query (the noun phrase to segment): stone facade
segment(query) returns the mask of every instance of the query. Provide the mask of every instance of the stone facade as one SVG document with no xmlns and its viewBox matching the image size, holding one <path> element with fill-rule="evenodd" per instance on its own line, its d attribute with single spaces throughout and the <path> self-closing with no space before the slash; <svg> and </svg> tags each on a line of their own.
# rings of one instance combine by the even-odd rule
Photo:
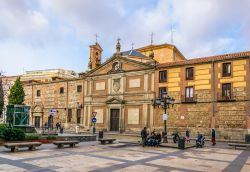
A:
<svg viewBox="0 0 250 172">
<path fill-rule="evenodd" d="M 102 50 L 99 44 L 90 46 L 90 58 L 91 70 L 81 74 L 81 78 L 46 82 L 25 84 L 26 104 L 32 106 L 31 115 L 31 124 L 40 127 L 50 123 L 62 122 L 65 128 L 73 128 L 78 124 L 83 130 L 88 130 L 93 126 L 91 119 L 96 115 L 97 120 L 96 127 L 105 131 L 136 132 L 140 131 L 144 126 L 154 129 L 158 129 L 162 131 L 164 127 L 162 118 L 163 110 L 151 105 L 151 100 L 159 96 L 159 88 L 165 88 L 169 95 L 175 99 L 175 104 L 167 110 L 168 114 L 167 127 L 168 131 L 172 132 L 177 130 L 183 133 L 188 127 L 193 137 L 198 130 L 209 135 L 211 128 L 215 128 L 220 137 L 232 139 L 238 138 L 242 139 L 245 133 L 249 133 L 250 125 L 250 109 L 249 96 L 250 98 L 249 52 L 193 59 L 187 60 L 175 46 L 166 44 L 158 45 L 153 45 L 125 52 L 119 52 L 120 48 L 120 43 L 115 54 L 103 63 L 99 64 Z M 225 83 L 231 83 L 231 98 L 224 100 L 222 96 L 222 88 Z M 225 77 L 222 72 L 224 63 L 231 63 L 230 69 L 231 75 Z M 193 68 L 193 78 L 187 79 L 187 68 Z M 159 75 L 160 71 L 166 71 L 166 80 L 162 82 Z M 192 87 L 192 97 L 187 100 L 187 88 Z M 51 116 L 51 108 L 57 111 Z"/>
</svg>

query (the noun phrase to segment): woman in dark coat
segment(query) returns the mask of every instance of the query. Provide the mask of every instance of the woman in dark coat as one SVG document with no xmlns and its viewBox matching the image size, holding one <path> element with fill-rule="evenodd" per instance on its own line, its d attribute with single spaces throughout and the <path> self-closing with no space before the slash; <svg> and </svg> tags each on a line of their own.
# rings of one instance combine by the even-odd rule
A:
<svg viewBox="0 0 250 172">
<path fill-rule="evenodd" d="M 190 133 L 188 128 L 186 131 L 186 141 L 190 143 Z"/>
<path fill-rule="evenodd" d="M 215 129 L 212 129 L 212 140 L 211 138 L 212 145 L 215 145 L 216 143 L 215 137 L 216 133 L 215 134 Z"/>
</svg>

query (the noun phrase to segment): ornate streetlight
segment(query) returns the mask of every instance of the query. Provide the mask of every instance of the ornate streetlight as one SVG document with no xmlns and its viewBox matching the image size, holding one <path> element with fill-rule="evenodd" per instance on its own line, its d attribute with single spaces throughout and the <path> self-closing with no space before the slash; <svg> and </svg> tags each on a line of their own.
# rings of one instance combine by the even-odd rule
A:
<svg viewBox="0 0 250 172">
<path fill-rule="evenodd" d="M 175 99 L 174 98 L 169 96 L 167 93 L 168 92 L 164 92 L 160 94 L 160 97 L 153 100 L 152 99 L 152 104 L 154 108 L 156 107 L 165 109 L 164 110 L 163 118 L 164 122 L 164 132 L 162 134 L 163 138 L 163 142 L 165 143 L 169 142 L 167 140 L 167 122 L 166 124 L 167 118 L 167 109 L 171 107 L 169 106 L 172 105 L 172 107 L 173 107 Z"/>
</svg>

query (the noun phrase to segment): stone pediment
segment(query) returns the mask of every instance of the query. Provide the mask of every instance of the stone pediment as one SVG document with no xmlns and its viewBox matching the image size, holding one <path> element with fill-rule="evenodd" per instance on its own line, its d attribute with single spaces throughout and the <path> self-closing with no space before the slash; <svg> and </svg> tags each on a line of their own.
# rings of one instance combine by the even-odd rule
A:
<svg viewBox="0 0 250 172">
<path fill-rule="evenodd" d="M 150 69 L 154 68 L 154 66 L 147 63 L 142 62 L 134 60 L 124 57 L 115 55 L 104 63 L 98 67 L 90 71 L 86 74 L 87 78 L 89 76 L 101 75 L 117 73 L 122 73 L 130 71 L 134 71 L 141 70 Z"/>
<path fill-rule="evenodd" d="M 106 104 L 125 104 L 125 100 L 119 99 L 121 98 L 114 97 L 106 101 Z"/>
</svg>

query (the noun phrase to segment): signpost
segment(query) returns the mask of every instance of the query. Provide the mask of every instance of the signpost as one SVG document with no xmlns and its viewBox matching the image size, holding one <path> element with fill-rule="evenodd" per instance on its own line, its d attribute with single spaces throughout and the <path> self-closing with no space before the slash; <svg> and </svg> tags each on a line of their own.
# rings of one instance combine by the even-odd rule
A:
<svg viewBox="0 0 250 172">
<path fill-rule="evenodd" d="M 94 135 L 96 130 L 95 125 L 97 121 L 96 117 L 97 113 L 98 112 L 92 112 L 92 117 L 93 115 L 92 120 L 93 125 L 94 124 L 93 129 L 93 133 Z"/>
<path fill-rule="evenodd" d="M 48 125 L 50 129 L 51 128 L 53 131 L 53 120 L 54 122 L 53 118 L 56 112 L 56 109 L 52 108 L 50 110 L 49 123 Z"/>
<path fill-rule="evenodd" d="M 163 114 L 163 120 L 166 121 L 168 117 L 167 114 Z"/>
</svg>

